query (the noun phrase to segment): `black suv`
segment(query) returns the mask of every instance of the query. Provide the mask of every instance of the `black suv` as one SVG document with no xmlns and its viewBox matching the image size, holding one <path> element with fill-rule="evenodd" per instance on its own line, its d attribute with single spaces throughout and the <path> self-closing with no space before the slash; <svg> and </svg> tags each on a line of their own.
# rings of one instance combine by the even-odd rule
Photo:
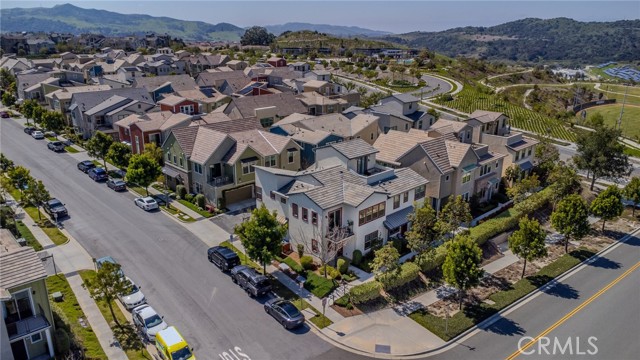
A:
<svg viewBox="0 0 640 360">
<path fill-rule="evenodd" d="M 35 127 L 31 127 L 29 126 L 24 128 L 24 133 L 31 135 L 32 132 L 36 130 L 36 128 Z"/>
<path fill-rule="evenodd" d="M 253 269 L 243 265 L 240 265 L 233 268 L 231 272 L 232 281 L 237 284 L 247 292 L 250 296 L 255 297 L 268 293 L 271 289 L 271 284 L 266 276 L 260 275 Z"/>
<path fill-rule="evenodd" d="M 77 164 L 77 168 L 85 173 L 88 173 L 89 170 L 96 167 L 96 166 L 93 162 L 89 160 L 85 160 Z"/>
<path fill-rule="evenodd" d="M 53 198 L 44 203 L 44 209 L 52 218 L 56 219 L 60 219 L 67 216 L 68 214 L 67 210 L 62 202 L 57 199 Z"/>
<path fill-rule="evenodd" d="M 240 259 L 236 253 L 230 249 L 220 246 L 216 246 L 208 249 L 208 260 L 217 266 L 223 271 L 228 271 L 240 264 Z"/>
</svg>

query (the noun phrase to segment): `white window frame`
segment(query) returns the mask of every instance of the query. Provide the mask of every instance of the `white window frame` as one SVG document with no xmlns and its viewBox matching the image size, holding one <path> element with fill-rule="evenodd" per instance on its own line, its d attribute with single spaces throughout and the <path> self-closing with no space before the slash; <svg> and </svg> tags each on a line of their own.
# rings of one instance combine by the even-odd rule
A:
<svg viewBox="0 0 640 360">
<path fill-rule="evenodd" d="M 202 165 L 198 163 L 195 163 L 194 161 L 194 171 L 199 174 L 202 175 Z"/>
<path fill-rule="evenodd" d="M 253 166 L 256 164 L 256 161 L 252 161 L 250 162 L 242 163 L 242 175 L 247 175 L 255 172 L 255 170 Z"/>
<path fill-rule="evenodd" d="M 266 167 L 276 167 L 277 165 L 277 156 L 275 155 L 269 155 L 271 156 L 266 156 L 264 161 Z"/>
<path fill-rule="evenodd" d="M 464 174 L 463 172 L 462 183 L 463 184 L 465 184 L 471 181 L 471 172 L 465 172 Z"/>
<path fill-rule="evenodd" d="M 42 341 L 43 339 L 42 333 L 40 332 L 33 334 L 30 337 L 31 344 L 35 344 Z M 36 336 L 40 338 L 38 340 L 34 340 L 34 336 L 35 338 Z"/>
</svg>

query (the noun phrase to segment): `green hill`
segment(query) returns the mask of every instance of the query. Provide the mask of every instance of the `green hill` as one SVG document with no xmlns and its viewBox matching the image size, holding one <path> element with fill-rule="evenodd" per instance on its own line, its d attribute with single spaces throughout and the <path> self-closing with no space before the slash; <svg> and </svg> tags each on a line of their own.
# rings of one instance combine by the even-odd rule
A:
<svg viewBox="0 0 640 360">
<path fill-rule="evenodd" d="M 211 41 L 221 40 L 238 41 L 244 32 L 244 29 L 228 23 L 210 24 L 198 21 L 186 21 L 165 17 L 154 17 L 146 15 L 130 15 L 101 10 L 80 8 L 69 4 L 57 5 L 51 8 L 16 8 L 0 10 L 0 24 L 3 32 L 37 31 L 80 34 L 81 33 L 98 33 L 108 36 L 139 34 L 150 32 L 161 34 L 166 34 L 186 40 Z"/>
<path fill-rule="evenodd" d="M 276 40 L 276 44 L 278 48 L 291 47 L 312 48 L 310 49 L 327 48 L 338 49 L 343 48 L 347 49 L 362 48 L 381 48 L 398 47 L 388 41 L 374 40 L 364 37 L 342 38 L 323 33 L 304 30 L 305 31 L 286 32 L 280 35 Z"/>
</svg>

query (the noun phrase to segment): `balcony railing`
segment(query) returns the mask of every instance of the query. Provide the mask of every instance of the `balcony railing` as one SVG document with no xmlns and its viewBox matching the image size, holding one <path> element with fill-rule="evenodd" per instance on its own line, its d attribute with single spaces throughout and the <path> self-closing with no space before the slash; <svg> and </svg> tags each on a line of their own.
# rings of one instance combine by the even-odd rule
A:
<svg viewBox="0 0 640 360">
<path fill-rule="evenodd" d="M 11 321 L 9 317 L 5 319 L 8 336 L 10 341 L 14 339 L 36 333 L 50 327 L 50 324 L 46 318 L 43 314 L 42 308 L 38 305 L 38 312 L 34 316 L 26 317 L 20 320 L 15 321 Z"/>
<path fill-rule="evenodd" d="M 211 178 L 208 182 L 209 185 L 219 187 L 217 186 L 221 186 L 233 183 L 233 177 L 231 176 L 221 176 L 219 177 Z"/>
<path fill-rule="evenodd" d="M 341 244 L 345 243 L 351 239 L 354 234 L 350 226 L 346 226 L 344 227 L 335 227 L 329 228 L 325 236 L 328 240 L 336 244 Z"/>
</svg>

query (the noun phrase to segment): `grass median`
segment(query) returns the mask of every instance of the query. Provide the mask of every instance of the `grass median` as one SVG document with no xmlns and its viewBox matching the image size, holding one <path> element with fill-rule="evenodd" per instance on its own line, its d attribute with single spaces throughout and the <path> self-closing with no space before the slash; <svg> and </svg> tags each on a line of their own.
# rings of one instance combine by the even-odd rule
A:
<svg viewBox="0 0 640 360">
<path fill-rule="evenodd" d="M 183 199 L 178 199 L 178 202 L 193 211 L 199 214 L 204 217 L 209 218 L 214 216 L 215 215 L 207 211 L 201 209 L 196 205 L 190 202 Z"/>
<path fill-rule="evenodd" d="M 16 225 L 21 237 L 25 239 L 27 243 L 27 246 L 29 246 L 33 247 L 35 251 L 39 251 L 43 249 L 42 245 L 40 244 L 32 233 L 26 225 L 21 221 L 17 221 Z"/>
<path fill-rule="evenodd" d="M 71 153 L 78 153 L 79 151 L 72 146 L 65 146 L 65 148 L 64 148 L 66 152 Z"/>
<path fill-rule="evenodd" d="M 448 320 L 448 326 L 446 319 L 430 314 L 426 309 L 421 309 L 409 315 L 416 322 L 441 338 L 446 341 L 450 340 L 473 326 L 479 323 L 557 277 L 595 254 L 589 250 L 580 248 L 562 256 L 552 263 L 541 269 L 535 275 L 529 276 L 511 285 L 509 289 L 494 293 L 489 298 L 494 304 L 483 303 L 468 305 L 461 311 L 452 316 Z M 448 331 L 444 330 L 448 327 Z"/>
<path fill-rule="evenodd" d="M 31 205 L 26 205 L 22 208 L 31 218 L 43 231 L 51 240 L 55 245 L 61 245 L 66 243 L 68 239 L 60 230 L 57 226 L 50 221 L 40 210 L 35 207 Z M 17 201 L 21 201 L 22 195 L 16 188 L 10 191 L 11 196 Z"/>
</svg>

